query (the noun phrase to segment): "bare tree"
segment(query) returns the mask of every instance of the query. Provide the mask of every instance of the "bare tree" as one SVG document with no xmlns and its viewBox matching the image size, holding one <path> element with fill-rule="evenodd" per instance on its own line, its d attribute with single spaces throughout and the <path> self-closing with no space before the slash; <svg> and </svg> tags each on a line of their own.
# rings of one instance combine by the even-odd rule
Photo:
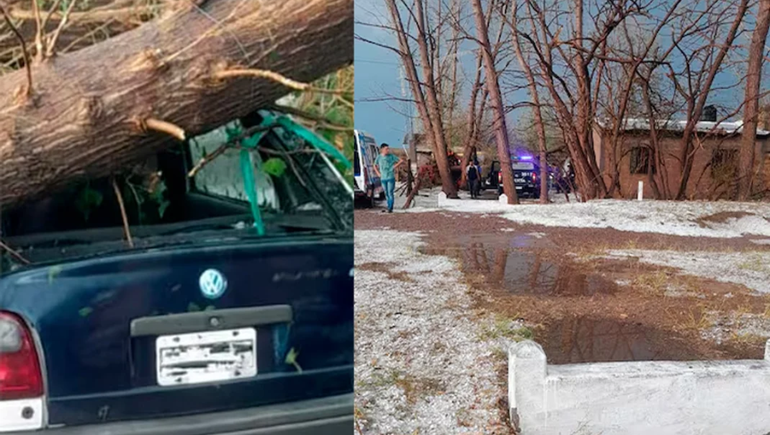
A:
<svg viewBox="0 0 770 435">
<path fill-rule="evenodd" d="M 432 35 L 428 33 L 425 16 L 421 0 L 416 1 L 413 13 L 416 30 L 416 35 L 412 35 L 407 31 L 395 0 L 385 0 L 397 38 L 399 47 L 396 52 L 399 56 L 403 65 L 423 127 L 425 137 L 429 140 L 438 168 L 442 183 L 442 189 L 448 197 L 457 197 L 456 187 L 453 180 L 447 157 L 447 144 L 438 94 L 436 84 L 437 77 L 434 71 L 429 46 Z M 409 43 L 409 39 L 415 39 L 418 47 L 422 77 L 418 73 L 415 59 Z"/>
<path fill-rule="evenodd" d="M 600 50 L 604 47 L 609 36 L 619 24 L 635 11 L 635 7 L 626 1 L 608 3 L 600 8 L 593 17 L 592 34 L 586 35 L 584 21 L 585 15 L 584 0 L 575 0 L 571 2 L 540 2 L 533 0 L 526 0 L 526 15 L 524 19 L 528 25 L 528 33 L 517 27 L 518 36 L 528 42 L 530 49 L 534 55 L 542 84 L 552 102 L 565 138 L 583 200 L 606 196 L 608 191 L 596 160 L 593 142 L 593 130 L 595 114 L 595 97 L 592 93 L 592 82 L 600 69 L 596 67 L 601 65 Z M 561 38 L 564 27 L 572 29 L 566 40 Z M 554 29 L 555 24 L 564 21 L 568 24 Z M 518 18 L 516 23 L 521 23 L 522 19 Z"/>
<path fill-rule="evenodd" d="M 518 33 L 517 28 L 518 0 L 513 0 L 511 11 L 511 30 L 513 45 L 517 59 L 526 79 L 532 104 L 532 108 L 534 127 L 536 132 L 540 164 L 540 203 L 545 204 L 549 202 L 548 195 L 548 164 L 546 158 L 546 133 L 542 115 L 541 102 L 534 73 L 529 65 L 529 60 L 525 58 Z"/>
<path fill-rule="evenodd" d="M 464 140 L 463 151 L 463 158 L 461 164 L 463 171 L 461 178 L 461 184 L 466 182 L 467 178 L 467 174 L 465 170 L 469 163 L 472 155 L 476 151 L 475 140 L 477 136 L 477 131 L 480 119 L 483 114 L 486 97 L 485 92 L 481 105 L 477 113 L 477 103 L 478 95 L 482 87 L 481 78 L 481 66 L 482 62 L 481 53 L 479 52 L 477 57 L 475 77 L 471 92 L 470 101 L 468 108 L 467 117 L 468 129 Z"/>
<path fill-rule="evenodd" d="M 738 171 L 738 191 L 737 196 L 740 201 L 748 199 L 752 191 L 753 183 L 759 169 L 758 147 L 756 137 L 759 114 L 758 112 L 760 87 L 766 40 L 770 26 L 770 0 L 759 0 L 756 26 L 753 32 L 748 54 L 748 65 L 745 89 L 745 97 L 744 122 L 742 134 Z"/>
<path fill-rule="evenodd" d="M 620 196 L 620 163 L 625 155 L 624 142 L 629 114 L 649 117 L 650 135 L 658 135 L 656 123 L 662 113 L 685 115 L 686 120 L 675 160 L 680 162 L 680 176 L 670 181 L 669 174 L 652 170 L 671 158 L 658 148 L 650 149 L 650 154 L 657 164 L 649 166 L 648 180 L 657 197 L 682 199 L 686 197 L 694 156 L 702 147 L 696 145 L 703 135 L 695 130 L 718 76 L 725 67 L 725 60 L 732 47 L 748 6 L 748 0 L 686 0 L 637 2 L 633 0 L 593 3 L 583 0 L 564 2 L 552 0 L 521 0 L 523 7 L 518 5 L 510 27 L 515 34 L 513 44 L 529 89 L 544 90 L 562 130 L 582 199 Z M 594 135 L 599 121 L 605 152 L 600 161 L 595 152 Z M 661 107 L 661 89 L 670 89 L 674 94 Z"/>
<path fill-rule="evenodd" d="M 700 62 L 695 59 L 703 50 L 698 50 L 688 53 L 677 47 L 685 61 L 686 83 L 679 83 L 677 75 L 672 72 L 671 76 L 676 82 L 676 88 L 686 100 L 688 117 L 683 133 L 680 159 L 682 169 L 678 189 L 675 198 L 679 200 L 687 199 L 687 189 L 693 165 L 694 156 L 697 151 L 694 139 L 698 121 L 700 120 L 709 97 L 715 79 L 721 68 L 728 51 L 732 46 L 748 8 L 748 0 L 740 0 L 731 25 L 723 41 L 718 40 L 718 27 L 713 25 L 705 44 L 710 51 L 714 47 L 720 47 L 714 52 L 708 51 L 709 66 L 704 65 L 697 73 L 697 81 L 693 82 L 694 65 Z M 698 86 L 693 86 L 694 82 Z"/>
<path fill-rule="evenodd" d="M 518 204 L 519 202 L 513 178 L 513 171 L 511 162 L 508 132 L 503 101 L 498 80 L 498 74 L 495 67 L 495 60 L 489 40 L 488 29 L 481 3 L 481 0 L 472 0 L 473 11 L 476 24 L 477 42 L 479 43 L 485 69 L 485 86 L 488 91 L 494 120 L 493 126 L 495 133 L 497 144 L 498 158 L 500 162 L 503 181 L 503 187 L 509 204 Z"/>
</svg>

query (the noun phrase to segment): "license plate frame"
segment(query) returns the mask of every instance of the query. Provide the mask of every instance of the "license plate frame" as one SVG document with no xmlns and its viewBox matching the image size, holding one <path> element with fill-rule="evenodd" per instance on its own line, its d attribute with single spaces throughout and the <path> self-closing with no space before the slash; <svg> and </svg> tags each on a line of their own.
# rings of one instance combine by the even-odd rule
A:
<svg viewBox="0 0 770 435">
<path fill-rule="evenodd" d="M 156 367 L 156 377 L 159 387 L 193 385 L 253 377 L 258 373 L 257 360 L 257 328 L 240 328 L 225 330 L 198 332 L 158 336 L 155 343 Z"/>
</svg>

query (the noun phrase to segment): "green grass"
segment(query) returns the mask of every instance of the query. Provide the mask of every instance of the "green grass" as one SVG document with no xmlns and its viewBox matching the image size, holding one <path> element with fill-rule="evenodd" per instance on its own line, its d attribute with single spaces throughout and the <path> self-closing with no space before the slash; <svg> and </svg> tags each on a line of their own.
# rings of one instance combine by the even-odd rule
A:
<svg viewBox="0 0 770 435">
<path fill-rule="evenodd" d="M 529 340 L 534 339 L 535 335 L 533 330 L 526 326 L 512 327 L 512 321 L 506 317 L 498 316 L 492 324 L 486 325 L 481 328 L 480 338 L 485 341 L 489 341 L 504 338 L 516 341 Z"/>
</svg>

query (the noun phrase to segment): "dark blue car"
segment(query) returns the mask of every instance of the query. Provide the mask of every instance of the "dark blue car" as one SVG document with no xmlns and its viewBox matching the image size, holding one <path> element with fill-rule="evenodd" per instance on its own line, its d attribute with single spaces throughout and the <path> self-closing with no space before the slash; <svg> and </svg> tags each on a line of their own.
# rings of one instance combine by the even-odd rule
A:
<svg viewBox="0 0 770 435">
<path fill-rule="evenodd" d="M 183 147 L 161 152 L 116 179 L 95 180 L 12 210 L 3 210 L 0 268 L 0 432 L 19 433 L 40 430 L 45 434 L 188 434 L 349 434 L 353 432 L 353 280 L 352 193 L 328 157 L 284 127 L 271 128 L 246 160 L 238 147 L 223 149 L 234 128 L 246 130 L 259 124 L 267 112 L 260 112 L 188 141 Z M 129 246 L 114 186 L 120 186 L 131 237 Z M 161 195 L 142 180 L 153 178 L 136 174 L 156 174 Z M 254 189 L 244 184 L 243 172 L 254 170 Z M 249 195 L 256 191 L 259 208 L 250 208 Z M 261 221 L 264 235 L 255 230 Z"/>
</svg>

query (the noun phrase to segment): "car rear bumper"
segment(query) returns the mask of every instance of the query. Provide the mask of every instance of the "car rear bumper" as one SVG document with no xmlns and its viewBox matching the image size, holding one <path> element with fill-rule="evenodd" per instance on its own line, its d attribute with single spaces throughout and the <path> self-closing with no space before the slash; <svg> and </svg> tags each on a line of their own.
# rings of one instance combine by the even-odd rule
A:
<svg viewBox="0 0 770 435">
<path fill-rule="evenodd" d="M 200 414 L 172 418 L 121 422 L 47 429 L 37 432 L 13 432 L 3 435 L 28 435 L 32 434 L 55 435 L 227 435 L 332 435 L 353 433 L 353 393 L 339 396 L 223 412 Z"/>
</svg>

